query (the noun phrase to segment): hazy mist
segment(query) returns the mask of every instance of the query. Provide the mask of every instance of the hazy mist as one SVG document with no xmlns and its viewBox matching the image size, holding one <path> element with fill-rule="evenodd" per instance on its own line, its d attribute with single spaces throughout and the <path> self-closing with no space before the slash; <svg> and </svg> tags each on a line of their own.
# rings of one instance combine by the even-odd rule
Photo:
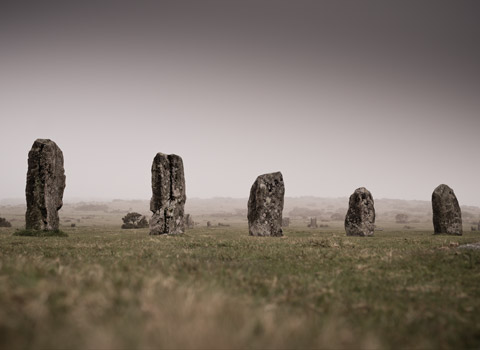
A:
<svg viewBox="0 0 480 350">
<path fill-rule="evenodd" d="M 0 198 L 24 197 L 28 152 L 36 138 L 52 138 L 64 152 L 67 183 L 65 198 L 150 198 L 150 167 L 156 152 L 179 154 L 184 160 L 187 197 L 247 197 L 253 181 L 261 173 L 283 171 L 287 196 L 345 197 L 361 186 L 367 187 L 375 198 L 429 199 L 434 188 L 444 182 L 453 188 L 461 204 L 480 206 L 479 174 L 480 114 L 480 1 L 415 1 L 332 1 L 44 1 L 38 2 L 2 1 L 0 7 L 0 153 L 1 157 Z"/>
</svg>

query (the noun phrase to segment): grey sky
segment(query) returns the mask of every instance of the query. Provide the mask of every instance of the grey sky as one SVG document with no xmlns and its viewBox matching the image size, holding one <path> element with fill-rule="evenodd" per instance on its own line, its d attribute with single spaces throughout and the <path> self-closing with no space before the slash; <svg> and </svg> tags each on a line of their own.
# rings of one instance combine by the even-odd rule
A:
<svg viewBox="0 0 480 350">
<path fill-rule="evenodd" d="M 2 166 L 0 198 L 24 196 L 28 152 L 35 138 L 52 138 L 64 152 L 67 181 L 65 197 L 150 198 L 150 166 L 156 152 L 175 153 L 184 159 L 188 197 L 246 197 L 257 174 L 281 170 L 284 176 L 287 196 L 309 195 L 331 197 L 349 196 L 356 187 L 367 186 L 375 198 L 429 199 L 434 188 L 444 182 L 454 189 L 461 204 L 480 205 L 479 177 L 480 87 L 480 24 L 478 18 L 480 3 L 475 1 L 397 1 L 329 1 L 81 1 L 3 2 L 0 6 L 0 114 L 2 129 L 0 140 Z"/>
</svg>

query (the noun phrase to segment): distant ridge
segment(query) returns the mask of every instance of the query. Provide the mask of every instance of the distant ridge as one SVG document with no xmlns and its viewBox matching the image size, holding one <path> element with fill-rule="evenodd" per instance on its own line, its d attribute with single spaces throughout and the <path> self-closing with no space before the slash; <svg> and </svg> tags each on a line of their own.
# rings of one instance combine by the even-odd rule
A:
<svg viewBox="0 0 480 350">
<path fill-rule="evenodd" d="M 345 216 L 348 204 L 348 197 L 329 198 L 310 196 L 285 197 L 283 217 L 316 217 L 320 220 L 326 221 L 330 220 L 341 221 Z M 375 208 L 379 219 L 394 221 L 398 214 L 406 214 L 411 222 L 430 222 L 432 213 L 431 201 L 427 200 L 412 200 L 381 198 L 375 200 Z M 213 198 L 188 198 L 185 207 L 186 212 L 191 214 L 195 217 L 205 215 L 246 217 L 248 198 L 215 197 Z M 125 213 L 130 211 L 134 211 L 151 216 L 149 199 L 112 199 L 90 198 L 70 198 L 65 201 L 63 211 L 72 210 L 79 211 L 89 206 L 93 208 L 101 208 L 105 212 Z M 476 206 L 461 205 L 462 215 L 465 224 L 474 223 L 480 221 L 480 208 Z M 0 200 L 0 207 L 17 206 L 25 206 L 25 200 L 18 198 L 9 198 Z"/>
</svg>

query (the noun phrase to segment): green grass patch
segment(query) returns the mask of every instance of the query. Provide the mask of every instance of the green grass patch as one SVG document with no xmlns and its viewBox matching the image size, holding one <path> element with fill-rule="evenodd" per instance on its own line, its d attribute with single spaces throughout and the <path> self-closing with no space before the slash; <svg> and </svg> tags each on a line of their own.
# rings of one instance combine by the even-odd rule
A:
<svg viewBox="0 0 480 350">
<path fill-rule="evenodd" d="M 13 233 L 13 236 L 36 237 L 68 237 L 68 234 L 60 230 L 17 230 Z"/>
<path fill-rule="evenodd" d="M 480 347 L 480 251 L 458 248 L 462 244 L 480 241 L 479 233 L 466 233 L 462 236 L 433 236 L 430 231 L 381 231 L 374 237 L 347 237 L 342 230 L 327 232 L 288 227 L 281 238 L 249 237 L 246 227 L 196 228 L 181 236 L 148 236 L 148 229 L 126 231 L 116 227 L 87 227 L 80 229 L 66 229 L 70 239 L 31 239 L 0 231 L 0 348 L 36 349 L 41 348 L 212 348 L 231 349 L 298 348 L 467 349 Z"/>
</svg>

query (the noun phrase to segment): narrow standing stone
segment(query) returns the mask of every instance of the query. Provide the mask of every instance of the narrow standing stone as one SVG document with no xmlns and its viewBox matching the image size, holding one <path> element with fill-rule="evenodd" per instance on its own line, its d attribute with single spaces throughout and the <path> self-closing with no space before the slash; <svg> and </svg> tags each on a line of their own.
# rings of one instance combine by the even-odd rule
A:
<svg viewBox="0 0 480 350">
<path fill-rule="evenodd" d="M 194 222 L 193 218 L 191 214 L 186 214 L 185 217 L 185 227 L 186 229 L 190 229 L 194 228 L 195 223 Z"/>
<path fill-rule="evenodd" d="M 373 236 L 375 224 L 375 216 L 374 201 L 370 192 L 366 188 L 362 187 L 355 190 L 355 192 L 350 196 L 349 203 L 349 208 L 345 220 L 345 228 L 347 236 Z"/>
<path fill-rule="evenodd" d="M 461 210 L 457 199 L 453 191 L 449 186 L 442 184 L 435 189 L 432 195 L 432 204 L 433 216 L 434 234 L 439 234 L 462 235 L 463 231 L 462 226 Z"/>
<path fill-rule="evenodd" d="M 182 158 L 176 155 L 169 155 L 158 153 L 153 160 L 152 169 L 152 197 L 150 203 L 150 209 L 153 215 L 150 221 L 150 235 L 167 234 L 183 234 L 185 229 L 184 214 L 184 207 L 186 200 L 184 171 Z"/>
<path fill-rule="evenodd" d="M 285 191 L 283 179 L 281 172 L 259 175 L 251 188 L 248 204 L 248 212 L 249 234 L 253 236 L 283 236 L 282 225 L 282 216 L 284 201 L 284 195 Z"/>
<path fill-rule="evenodd" d="M 63 195 L 66 183 L 66 178 L 64 172 L 64 161 L 62 152 L 55 142 L 48 139 L 37 139 L 33 144 L 28 156 L 28 167 L 25 192 L 27 205 L 26 216 L 26 230 L 50 230 L 54 231 L 59 229 L 59 220 L 58 211 L 63 207 Z"/>
<path fill-rule="evenodd" d="M 318 228 L 317 219 L 316 217 L 312 217 L 314 218 L 310 218 L 310 223 L 308 225 L 309 228 Z"/>
</svg>

